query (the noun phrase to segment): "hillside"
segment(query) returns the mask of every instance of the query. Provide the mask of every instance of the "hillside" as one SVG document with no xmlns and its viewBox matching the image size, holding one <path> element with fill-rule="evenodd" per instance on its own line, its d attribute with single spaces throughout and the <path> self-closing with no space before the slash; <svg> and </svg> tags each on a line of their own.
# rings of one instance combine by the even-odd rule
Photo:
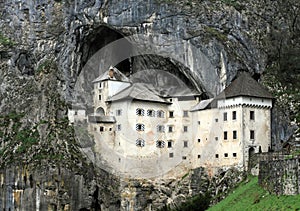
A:
<svg viewBox="0 0 300 211">
<path fill-rule="evenodd" d="M 283 211 L 292 210 L 300 210 L 300 195 L 292 196 L 277 196 L 273 194 L 270 194 L 259 186 L 257 177 L 251 177 L 251 178 L 242 183 L 227 197 L 219 203 L 209 209 L 209 211 L 234 210 L 264 210 L 268 211 L 275 210 L 285 210 Z"/>
</svg>

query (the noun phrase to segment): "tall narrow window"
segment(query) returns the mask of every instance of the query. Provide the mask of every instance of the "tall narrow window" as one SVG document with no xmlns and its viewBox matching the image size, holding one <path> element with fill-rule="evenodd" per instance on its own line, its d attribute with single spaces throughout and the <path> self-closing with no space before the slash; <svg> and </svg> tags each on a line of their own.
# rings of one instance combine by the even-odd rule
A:
<svg viewBox="0 0 300 211">
<path fill-rule="evenodd" d="M 174 118 L 174 111 L 169 111 L 169 118 Z"/>
<path fill-rule="evenodd" d="M 250 111 L 250 120 L 255 120 L 255 115 L 254 111 Z"/>
<path fill-rule="evenodd" d="M 156 147 L 159 148 L 164 148 L 165 144 L 165 142 L 161 140 L 157 140 L 159 141 L 156 141 Z"/>
<path fill-rule="evenodd" d="M 158 125 L 157 128 L 157 132 L 164 132 L 165 130 L 164 126 L 162 125 Z"/>
<path fill-rule="evenodd" d="M 223 115 L 223 120 L 226 121 L 227 121 L 227 112 L 224 112 Z"/>
<path fill-rule="evenodd" d="M 224 140 L 227 140 L 227 131 L 224 131 Z"/>
<path fill-rule="evenodd" d="M 98 97 L 100 102 L 102 100 L 102 96 L 100 95 Z"/>
<path fill-rule="evenodd" d="M 121 116 L 122 114 L 122 110 L 121 109 L 117 109 L 116 112 L 116 116 Z"/>
<path fill-rule="evenodd" d="M 142 139 L 137 139 L 136 142 L 136 146 L 140 147 L 144 147 L 145 145 L 145 141 Z"/>
<path fill-rule="evenodd" d="M 168 132 L 173 132 L 174 130 L 173 131 L 173 127 L 174 126 L 170 125 L 168 127 Z"/>
<path fill-rule="evenodd" d="M 104 127 L 102 126 L 100 126 L 100 130 L 99 128 L 100 132 L 102 132 L 104 131 Z"/>
<path fill-rule="evenodd" d="M 188 117 L 188 112 L 189 111 L 185 110 L 183 112 L 183 117 Z"/>
<path fill-rule="evenodd" d="M 174 157 L 174 153 L 169 153 L 169 157 L 172 158 Z"/>
<path fill-rule="evenodd" d="M 140 116 L 144 116 L 144 109 L 138 108 L 136 110 L 136 115 Z"/>
<path fill-rule="evenodd" d="M 236 111 L 233 111 L 232 114 L 232 120 L 236 120 Z"/>
<path fill-rule="evenodd" d="M 215 154 L 215 158 L 219 158 L 219 154 Z"/>
<path fill-rule="evenodd" d="M 237 139 L 237 131 L 233 131 L 233 139 Z"/>
<path fill-rule="evenodd" d="M 136 130 L 139 131 L 144 131 L 145 129 L 145 128 L 144 124 L 136 124 Z"/>
<path fill-rule="evenodd" d="M 102 89 L 102 82 L 100 82 L 99 85 L 99 89 Z"/>
<path fill-rule="evenodd" d="M 185 148 L 188 147 L 188 141 L 184 141 L 184 146 Z"/>
<path fill-rule="evenodd" d="M 172 140 L 168 141 L 168 148 L 172 148 L 172 141 L 170 141 Z"/>
<path fill-rule="evenodd" d="M 188 132 L 188 126 L 183 126 L 183 132 Z"/>
<path fill-rule="evenodd" d="M 250 138 L 251 140 L 255 139 L 255 134 L 254 130 L 250 130 Z"/>
<path fill-rule="evenodd" d="M 117 127 L 117 131 L 121 131 L 121 124 L 118 124 Z"/>
</svg>

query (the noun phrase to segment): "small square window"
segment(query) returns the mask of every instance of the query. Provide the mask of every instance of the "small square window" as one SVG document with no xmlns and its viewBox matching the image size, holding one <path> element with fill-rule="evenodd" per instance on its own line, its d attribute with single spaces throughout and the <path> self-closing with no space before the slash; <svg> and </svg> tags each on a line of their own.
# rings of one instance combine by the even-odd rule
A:
<svg viewBox="0 0 300 211">
<path fill-rule="evenodd" d="M 172 158 L 174 157 L 174 153 L 169 153 L 169 157 Z"/>
<path fill-rule="evenodd" d="M 184 132 L 188 132 L 188 126 L 184 126 L 183 129 Z"/>
<path fill-rule="evenodd" d="M 188 116 L 188 111 L 186 110 L 184 111 L 183 112 L 183 117 L 188 117 L 189 115 Z"/>
<path fill-rule="evenodd" d="M 169 117 L 172 118 L 174 117 L 174 111 L 169 111 Z"/>
<path fill-rule="evenodd" d="M 172 141 L 168 141 L 168 148 L 172 148 Z"/>
<path fill-rule="evenodd" d="M 227 121 L 227 112 L 224 112 L 223 115 L 223 120 L 226 121 Z"/>
<path fill-rule="evenodd" d="M 198 159 L 202 158 L 201 157 L 200 153 L 199 155 L 198 153 Z"/>
<path fill-rule="evenodd" d="M 233 111 L 232 114 L 232 119 L 235 120 L 236 120 L 236 111 Z"/>
<path fill-rule="evenodd" d="M 165 131 L 165 127 L 162 125 L 158 125 L 157 128 L 157 132 L 164 132 Z"/>
<path fill-rule="evenodd" d="M 215 158 L 219 158 L 219 154 L 215 154 Z"/>
<path fill-rule="evenodd" d="M 186 156 L 182 156 L 182 160 L 186 160 L 188 158 Z"/>
<path fill-rule="evenodd" d="M 215 137 L 215 140 L 218 141 L 218 137 Z"/>
<path fill-rule="evenodd" d="M 218 119 L 216 117 L 215 122 L 218 122 Z"/>
<path fill-rule="evenodd" d="M 199 144 L 201 141 L 201 139 L 198 139 Z"/>
<path fill-rule="evenodd" d="M 233 153 L 233 157 L 237 157 L 237 153 Z"/>
<path fill-rule="evenodd" d="M 224 153 L 224 157 L 227 158 L 228 157 L 228 153 Z"/>
<path fill-rule="evenodd" d="M 164 111 L 160 110 L 158 111 L 157 112 L 157 117 L 162 118 L 164 118 Z"/>
<path fill-rule="evenodd" d="M 188 147 L 188 141 L 184 141 L 184 146 L 185 148 Z"/>
<path fill-rule="evenodd" d="M 237 131 L 233 131 L 233 139 L 237 139 Z"/>
<path fill-rule="evenodd" d="M 224 131 L 224 140 L 227 140 L 227 131 Z"/>
</svg>

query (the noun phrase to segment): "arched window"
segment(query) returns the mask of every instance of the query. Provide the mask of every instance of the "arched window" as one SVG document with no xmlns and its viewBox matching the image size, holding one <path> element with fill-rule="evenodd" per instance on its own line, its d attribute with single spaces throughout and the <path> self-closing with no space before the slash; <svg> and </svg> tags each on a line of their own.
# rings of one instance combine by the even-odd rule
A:
<svg viewBox="0 0 300 211">
<path fill-rule="evenodd" d="M 140 147 L 144 147 L 145 145 L 145 141 L 142 139 L 137 139 L 136 142 L 136 146 Z"/>
<path fill-rule="evenodd" d="M 165 144 L 165 142 L 161 140 L 157 140 L 159 141 L 156 141 L 156 147 L 160 148 L 164 148 Z"/>
<path fill-rule="evenodd" d="M 164 118 L 164 111 L 163 110 L 159 110 L 158 112 L 157 110 L 157 117 L 162 118 Z"/>
<path fill-rule="evenodd" d="M 96 109 L 96 113 L 99 115 L 104 116 L 105 114 L 104 109 L 101 107 L 100 107 Z"/>
<path fill-rule="evenodd" d="M 136 124 L 136 130 L 139 131 L 144 131 L 145 129 L 145 128 L 144 124 Z"/>
</svg>

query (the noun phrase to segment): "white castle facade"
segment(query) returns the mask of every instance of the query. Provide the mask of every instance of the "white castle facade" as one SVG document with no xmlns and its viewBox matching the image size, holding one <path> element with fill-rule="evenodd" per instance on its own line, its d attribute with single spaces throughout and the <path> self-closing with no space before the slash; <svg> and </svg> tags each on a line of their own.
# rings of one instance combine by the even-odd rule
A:
<svg viewBox="0 0 300 211">
<path fill-rule="evenodd" d="M 200 100 L 200 93 L 184 93 L 162 94 L 149 84 L 131 83 L 125 76 L 118 80 L 114 76 L 116 69 L 111 70 L 93 81 L 94 88 L 93 93 L 94 113 L 86 116 L 84 110 L 80 108 L 69 111 L 69 118 L 71 122 L 86 119 L 88 123 L 88 132 L 93 135 L 95 143 L 94 148 L 115 172 L 126 176 L 138 178 L 163 176 L 170 177 L 181 176 L 190 170 L 201 166 L 206 168 L 212 175 L 217 168 L 224 168 L 235 166 L 247 170 L 249 158 L 253 153 L 267 152 L 271 145 L 271 118 L 272 96 L 247 73 L 243 72 L 221 93 L 214 98 L 206 100 Z"/>
</svg>

